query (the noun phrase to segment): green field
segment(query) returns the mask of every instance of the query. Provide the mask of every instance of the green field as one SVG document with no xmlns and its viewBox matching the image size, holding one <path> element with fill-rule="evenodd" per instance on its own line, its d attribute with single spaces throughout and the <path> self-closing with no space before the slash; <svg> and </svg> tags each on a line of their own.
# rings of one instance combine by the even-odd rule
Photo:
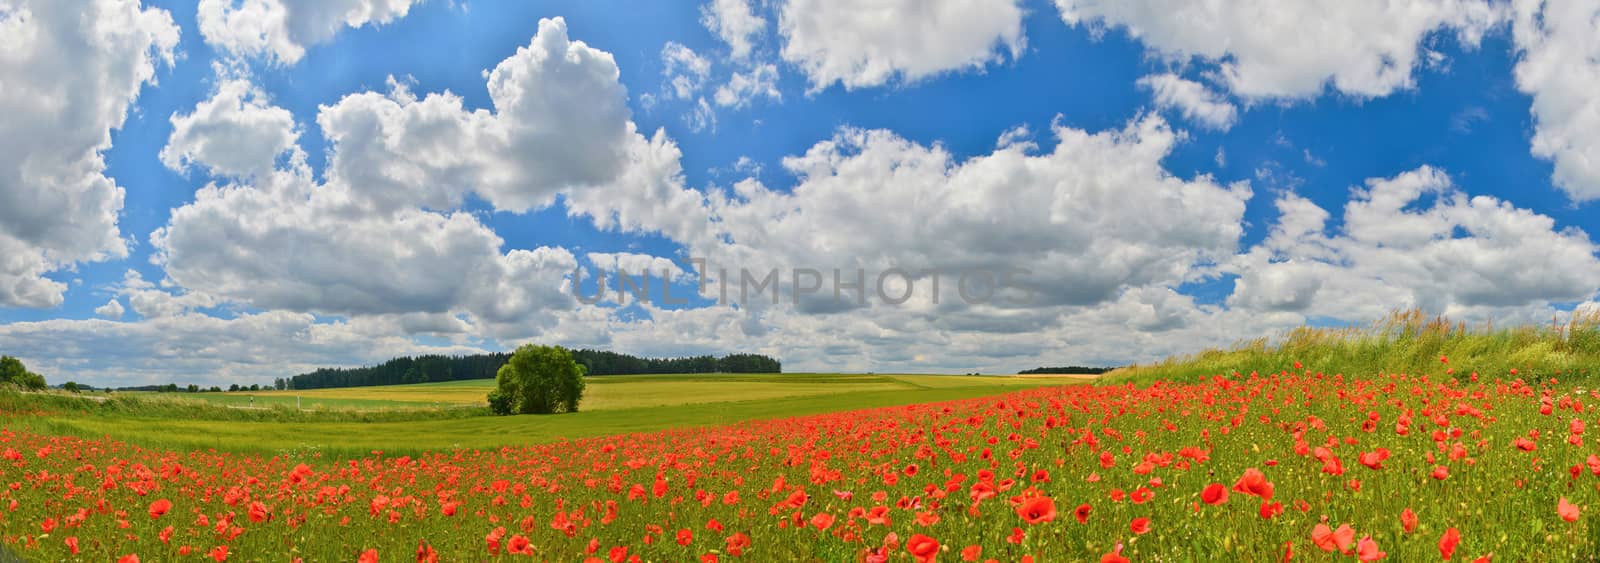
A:
<svg viewBox="0 0 1600 563">
<path fill-rule="evenodd" d="M 675 374 L 666 375 L 605 376 L 589 378 L 583 405 L 585 410 L 600 410 L 797 397 L 856 392 L 1015 385 L 1038 386 L 1038 378 L 986 376 L 793 374 Z M 463 405 L 481 406 L 495 382 L 490 379 L 403 385 L 276 391 L 180 394 L 179 397 L 199 399 L 231 406 L 300 406 L 304 408 L 334 408 L 345 409 L 418 407 L 425 406 L 445 407 Z"/>
<path fill-rule="evenodd" d="M 144 414 L 56 415 L 19 422 L 55 432 L 92 436 L 104 435 L 141 445 L 176 448 L 211 448 L 240 451 L 311 451 L 361 453 L 373 450 L 404 452 L 459 448 L 484 448 L 603 435 L 728 424 L 740 421 L 949 400 L 999 394 L 1025 388 L 1074 383 L 1071 378 L 990 376 L 788 374 L 720 374 L 591 377 L 581 413 L 555 415 L 432 417 L 381 422 L 248 420 L 189 420 Z M 492 379 L 410 385 L 248 393 L 177 394 L 177 398 L 212 402 L 234 407 L 252 404 L 258 407 L 293 406 L 298 395 L 304 408 L 328 411 L 482 406 Z"/>
</svg>

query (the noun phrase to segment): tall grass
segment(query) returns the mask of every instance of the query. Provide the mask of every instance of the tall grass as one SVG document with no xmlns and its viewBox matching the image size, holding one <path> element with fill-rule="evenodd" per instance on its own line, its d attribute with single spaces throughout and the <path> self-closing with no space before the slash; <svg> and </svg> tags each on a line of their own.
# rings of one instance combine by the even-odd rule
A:
<svg viewBox="0 0 1600 563">
<path fill-rule="evenodd" d="M 1220 374 L 1281 371 L 1299 361 L 1305 369 L 1356 376 L 1384 373 L 1428 374 L 1466 379 L 1475 373 L 1491 376 L 1507 376 L 1513 368 L 1525 376 L 1589 376 L 1600 373 L 1600 310 L 1578 311 L 1565 322 L 1553 318 L 1550 324 L 1510 326 L 1470 326 L 1441 317 L 1430 317 L 1419 310 L 1397 311 L 1367 326 L 1336 328 L 1298 327 L 1274 341 L 1264 338 L 1240 342 L 1230 349 L 1209 349 L 1193 355 L 1169 358 L 1156 363 L 1130 366 L 1109 372 L 1100 381 L 1112 383 L 1147 383 L 1159 380 L 1188 380 Z"/>
</svg>

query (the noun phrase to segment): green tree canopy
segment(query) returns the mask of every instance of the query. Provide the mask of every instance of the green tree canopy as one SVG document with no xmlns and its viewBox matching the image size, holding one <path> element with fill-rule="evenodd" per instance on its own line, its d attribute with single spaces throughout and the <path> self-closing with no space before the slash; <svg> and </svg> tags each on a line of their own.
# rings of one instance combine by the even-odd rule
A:
<svg viewBox="0 0 1600 563">
<path fill-rule="evenodd" d="M 570 351 L 558 346 L 544 346 L 528 344 L 518 348 L 508 361 L 497 371 L 496 388 L 489 396 L 490 408 L 501 414 L 539 414 L 563 412 L 577 412 L 585 387 L 586 368 L 575 361 Z"/>
<path fill-rule="evenodd" d="M 10 356 L 0 356 L 0 384 L 11 384 L 33 390 L 44 389 L 47 385 L 43 377 L 26 369 L 25 365 L 17 358 Z"/>
</svg>

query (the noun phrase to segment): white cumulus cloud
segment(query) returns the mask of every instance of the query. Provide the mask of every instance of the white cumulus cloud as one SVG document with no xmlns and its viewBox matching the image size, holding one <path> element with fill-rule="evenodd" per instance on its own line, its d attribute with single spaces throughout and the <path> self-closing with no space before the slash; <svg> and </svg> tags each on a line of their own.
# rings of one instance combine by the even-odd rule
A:
<svg viewBox="0 0 1600 563">
<path fill-rule="evenodd" d="M 1137 81 L 1140 86 L 1151 90 L 1157 106 L 1163 108 L 1174 108 L 1180 111 L 1185 118 L 1199 123 L 1204 127 L 1216 130 L 1226 131 L 1237 121 L 1238 115 L 1236 106 L 1226 101 L 1225 97 L 1211 90 L 1206 86 L 1171 73 L 1144 76 Z"/>
<path fill-rule="evenodd" d="M 1192 2 L 1169 0 L 1054 0 L 1062 18 L 1068 25 L 1124 29 L 1160 55 L 1180 60 L 1199 59 L 1217 64 L 1221 80 L 1233 94 L 1249 98 L 1307 98 L 1321 94 L 1327 88 L 1358 97 L 1378 97 L 1412 86 L 1423 40 L 1431 33 L 1453 30 L 1465 46 L 1475 48 L 1485 31 L 1503 20 L 1503 8 L 1486 0 L 1364 0 L 1288 2 L 1273 0 L 1230 0 L 1210 2 Z"/>
<path fill-rule="evenodd" d="M 739 60 L 749 59 L 756 43 L 766 31 L 767 20 L 755 14 L 748 0 L 714 0 L 701 8 L 702 17 L 701 22 L 709 30 L 717 34 L 720 39 L 729 46 L 731 59 Z"/>
<path fill-rule="evenodd" d="M 963 70 L 980 70 L 1004 58 L 1003 53 L 1014 59 L 1022 56 L 1026 43 L 1022 22 L 1024 12 L 1017 0 L 888 0 L 866 3 L 849 0 L 786 0 L 780 8 L 778 27 L 784 41 L 781 51 L 783 59 L 797 66 L 808 76 L 812 90 L 821 90 L 837 82 L 847 89 L 881 86 L 897 79 L 912 83 L 940 73 Z"/>
<path fill-rule="evenodd" d="M 1600 198 L 1600 95 L 1600 49 L 1600 6 L 1588 0 L 1519 0 L 1513 3 L 1515 14 L 1513 34 L 1520 56 L 1515 67 L 1517 88 L 1532 96 L 1532 112 L 1535 122 L 1531 150 L 1535 156 L 1552 161 L 1554 165 L 1553 182 L 1574 200 L 1585 201 Z"/>
<path fill-rule="evenodd" d="M 292 115 L 286 109 L 268 105 L 265 94 L 246 79 L 237 77 L 223 77 L 211 98 L 198 104 L 192 113 L 172 115 L 171 120 L 173 131 L 159 156 L 163 164 L 174 170 L 185 170 L 194 165 L 204 166 L 216 175 L 245 176 L 263 173 L 271 169 L 279 155 L 297 148 L 298 132 Z"/>
<path fill-rule="evenodd" d="M 301 59 L 309 46 L 330 40 L 343 28 L 358 28 L 368 24 L 380 25 L 405 17 L 413 5 L 422 0 L 200 0 L 197 7 L 197 19 L 200 31 L 207 43 L 222 51 L 238 56 L 263 57 L 279 63 L 292 65 Z"/>
<path fill-rule="evenodd" d="M 717 105 L 725 107 L 744 108 L 757 98 L 766 98 L 773 101 L 782 101 L 782 95 L 777 86 L 778 72 L 776 65 L 764 64 L 752 67 L 746 71 L 735 71 L 730 77 L 727 83 L 717 88 L 714 97 Z"/>
<path fill-rule="evenodd" d="M 468 192 L 475 192 L 500 210 L 523 211 L 546 206 L 559 190 L 608 183 L 624 172 L 631 151 L 646 141 L 635 132 L 612 55 L 569 38 L 563 18 L 543 19 L 532 41 L 489 71 L 487 87 L 494 109 L 466 110 L 460 97 L 447 91 L 417 99 L 404 85 L 392 82 L 388 95 L 371 92 L 350 95 L 320 110 L 317 122 L 335 149 L 327 171 L 332 181 L 350 186 L 352 195 L 386 209 L 419 203 L 433 209 L 454 208 Z"/>
<path fill-rule="evenodd" d="M 62 303 L 66 285 L 46 276 L 81 263 L 124 257 L 128 252 L 117 222 L 124 200 L 124 188 L 106 175 L 102 153 L 111 147 L 111 130 L 120 128 L 144 84 L 154 83 L 158 65 L 172 65 L 180 31 L 165 10 L 141 7 L 137 0 L 21 0 L 0 4 L 0 189 L 0 306 L 49 307 Z"/>
<path fill-rule="evenodd" d="M 1329 213 L 1303 197 L 1286 193 L 1277 202 L 1280 217 L 1263 243 L 1238 257 L 1227 269 L 1240 275 L 1228 304 L 1250 310 L 1282 310 L 1355 321 L 1375 318 L 1397 307 L 1416 306 L 1431 312 L 1458 315 L 1491 311 L 1547 310 L 1551 303 L 1573 303 L 1592 299 L 1600 288 L 1600 250 L 1581 229 L 1558 228 L 1552 219 L 1490 196 L 1470 196 L 1456 187 L 1442 170 L 1426 166 L 1388 178 L 1374 178 L 1355 190 L 1343 211 L 1343 225 L 1338 233 L 1327 232 Z"/>
</svg>

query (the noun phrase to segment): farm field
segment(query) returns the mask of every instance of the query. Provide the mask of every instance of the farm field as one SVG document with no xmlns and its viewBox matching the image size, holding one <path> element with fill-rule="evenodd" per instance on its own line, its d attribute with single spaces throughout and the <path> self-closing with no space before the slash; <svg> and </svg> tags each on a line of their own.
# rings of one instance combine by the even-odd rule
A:
<svg viewBox="0 0 1600 563">
<path fill-rule="evenodd" d="M 589 378 L 584 404 L 585 410 L 597 410 L 794 397 L 854 392 L 1000 386 L 1035 386 L 1068 380 L 1043 377 L 997 376 L 791 374 L 693 374 L 606 376 Z M 483 405 L 488 392 L 494 388 L 494 379 L 473 380 L 381 386 L 276 391 L 181 394 L 177 396 L 209 401 L 232 406 L 295 406 L 298 402 L 304 408 L 384 408 L 430 406 Z"/>
<path fill-rule="evenodd" d="M 582 412 L 558 416 L 428 418 L 382 422 L 334 422 L 199 420 L 137 415 L 59 416 L 24 422 L 46 430 L 83 436 L 107 436 L 148 446 L 211 448 L 261 452 L 288 450 L 363 452 L 374 450 L 409 452 L 457 448 L 488 448 L 614 434 L 733 423 L 741 421 L 993 395 L 1026 388 L 1078 383 L 1070 379 L 985 376 L 796 374 L 672 375 L 591 377 Z M 481 406 L 493 380 L 484 380 L 410 385 L 293 391 L 304 396 L 304 407 L 329 409 L 416 408 L 442 404 Z M 287 392 L 259 393 L 255 405 L 294 405 L 294 398 Z M 177 396 L 238 405 L 241 393 L 200 393 Z"/>
<path fill-rule="evenodd" d="M 1589 560 L 1599 554 L 1591 515 L 1600 508 L 1600 458 L 1593 453 L 1596 392 L 1547 373 L 1506 374 L 1472 381 L 1434 375 L 1336 375 L 1315 367 L 1287 366 L 1269 374 L 1226 374 L 1151 385 L 1068 385 L 1016 390 L 1001 395 L 729 424 L 717 427 L 602 436 L 526 446 L 352 455 L 296 451 L 271 455 L 133 446 L 118 439 L 53 436 L 12 429 L 0 433 L 3 527 L 7 549 L 29 560 L 107 560 L 137 553 L 143 560 L 258 558 L 267 553 L 310 561 L 512 559 L 627 561 L 742 560 L 892 561 L 1257 560 L 1378 560 L 1498 559 Z M 503 425 L 578 417 L 559 416 L 498 419 Z M 274 440 L 280 429 L 224 439 Z"/>
</svg>

